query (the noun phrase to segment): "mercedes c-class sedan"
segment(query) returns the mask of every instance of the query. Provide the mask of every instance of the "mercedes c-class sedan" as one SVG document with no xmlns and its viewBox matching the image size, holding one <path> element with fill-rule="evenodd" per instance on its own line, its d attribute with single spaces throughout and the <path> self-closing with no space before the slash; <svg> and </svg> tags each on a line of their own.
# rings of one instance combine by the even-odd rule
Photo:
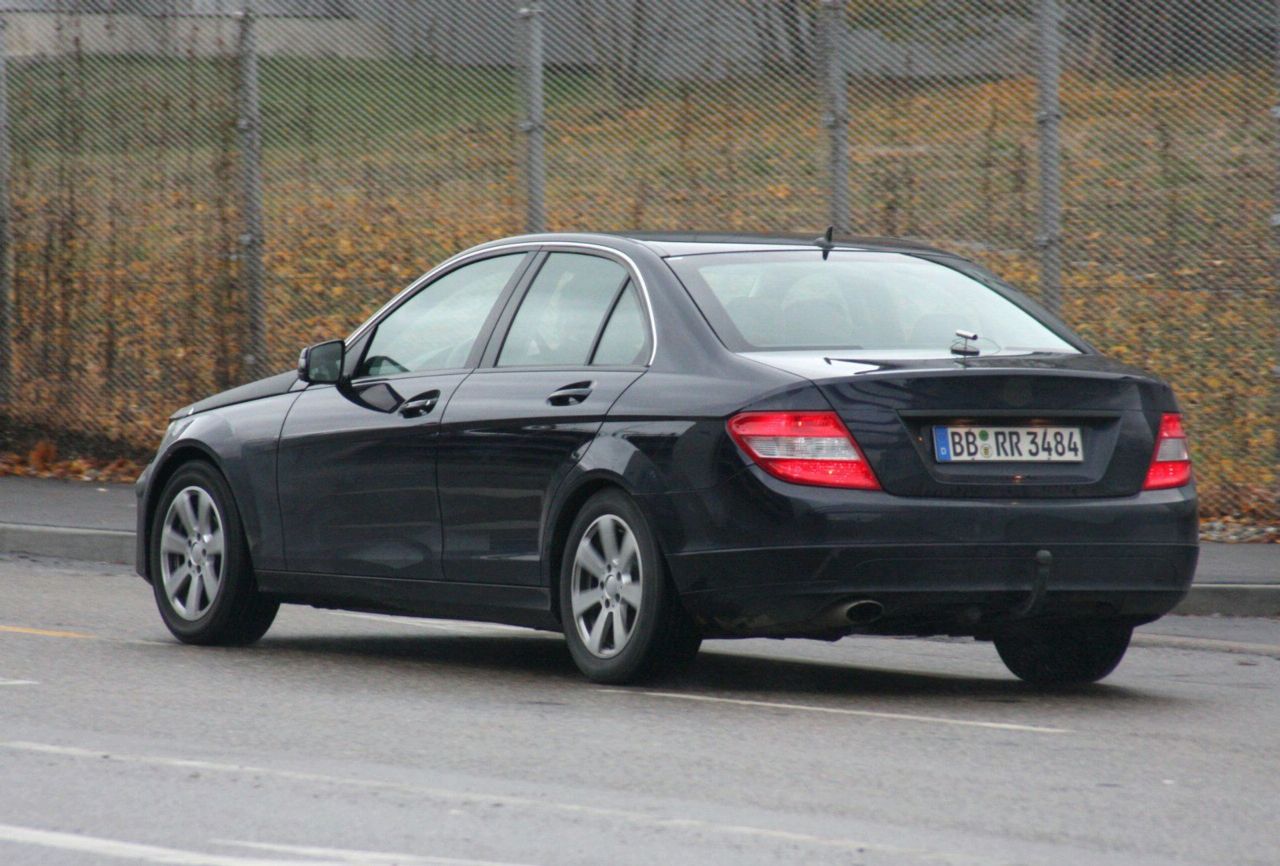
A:
<svg viewBox="0 0 1280 866">
<path fill-rule="evenodd" d="M 902 242 L 829 238 L 700 235 L 545 234 L 494 241 L 456 255 L 417 280 L 346 338 L 303 349 L 297 369 L 208 398 L 175 413 L 157 454 L 138 482 L 138 571 L 151 583 L 163 620 L 178 640 L 198 644 L 247 644 L 266 633 L 281 603 L 500 622 L 563 631 L 571 657 L 592 681 L 628 682 L 691 663 L 703 639 L 763 636 L 832 639 L 851 634 L 971 636 L 991 642 L 1014 675 L 1036 684 L 1084 683 L 1104 678 L 1121 661 L 1134 627 L 1170 612 L 1189 588 L 1197 558 L 1196 493 L 1178 405 L 1169 387 L 1148 373 L 1106 359 L 1044 308 L 980 267 L 946 252 Z"/>
</svg>

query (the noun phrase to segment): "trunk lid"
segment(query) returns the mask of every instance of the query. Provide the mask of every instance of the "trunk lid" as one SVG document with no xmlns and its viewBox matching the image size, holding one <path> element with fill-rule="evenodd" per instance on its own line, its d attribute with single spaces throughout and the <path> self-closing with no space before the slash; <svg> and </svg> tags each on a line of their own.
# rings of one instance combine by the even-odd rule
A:
<svg viewBox="0 0 1280 866">
<path fill-rule="evenodd" d="M 965 359 L 911 357 L 911 353 L 886 353 L 872 361 L 859 354 L 827 355 L 820 352 L 744 352 L 750 359 L 809 378 L 823 393 L 854 435 L 886 492 L 903 496 L 955 498 L 1081 498 L 1130 496 L 1140 492 L 1151 460 L 1160 413 L 1177 411 L 1170 388 L 1150 375 L 1094 354 L 991 355 Z M 936 457 L 933 431 L 936 426 L 1030 428 L 1047 426 L 1080 428 L 1081 462 L 940 462 Z"/>
</svg>

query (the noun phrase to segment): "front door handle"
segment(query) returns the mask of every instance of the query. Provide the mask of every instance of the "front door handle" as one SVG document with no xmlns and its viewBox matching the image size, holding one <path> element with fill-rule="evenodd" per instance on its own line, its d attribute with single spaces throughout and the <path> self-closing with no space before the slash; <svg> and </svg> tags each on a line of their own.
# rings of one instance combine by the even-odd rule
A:
<svg viewBox="0 0 1280 866">
<path fill-rule="evenodd" d="M 416 396 L 405 401 L 398 410 L 403 417 L 410 418 L 417 417 L 430 413 L 437 405 L 440 395 L 440 390 L 432 390 Z"/>
<path fill-rule="evenodd" d="M 593 383 L 588 381 L 570 384 L 558 389 L 546 398 L 546 402 L 553 406 L 567 406 L 580 404 L 586 400 L 592 392 Z"/>
</svg>

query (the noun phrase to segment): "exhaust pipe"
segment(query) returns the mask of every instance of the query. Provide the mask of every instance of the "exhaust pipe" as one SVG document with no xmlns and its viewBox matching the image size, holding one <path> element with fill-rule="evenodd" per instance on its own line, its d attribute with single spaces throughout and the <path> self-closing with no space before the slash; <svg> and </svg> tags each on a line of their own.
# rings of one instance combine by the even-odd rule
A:
<svg viewBox="0 0 1280 866">
<path fill-rule="evenodd" d="M 849 605 L 845 610 L 845 616 L 849 622 L 855 625 L 867 625 L 879 619 L 884 613 L 883 605 L 879 602 L 872 600 L 859 600 Z"/>
</svg>

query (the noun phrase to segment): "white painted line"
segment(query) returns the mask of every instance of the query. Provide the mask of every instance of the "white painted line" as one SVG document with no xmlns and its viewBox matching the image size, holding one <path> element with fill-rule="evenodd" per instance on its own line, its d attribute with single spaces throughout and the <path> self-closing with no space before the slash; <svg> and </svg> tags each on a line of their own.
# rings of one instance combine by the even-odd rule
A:
<svg viewBox="0 0 1280 866">
<path fill-rule="evenodd" d="M 395 624 L 465 634 L 488 633 L 518 633 L 527 635 L 538 634 L 536 630 L 503 624 L 422 618 L 383 614 L 369 614 L 356 612 L 325 610 L 325 614 L 347 618 L 366 620 L 386 624 Z"/>
<path fill-rule="evenodd" d="M 0 841 L 91 854 L 100 857 L 128 860 L 134 862 L 188 866 L 345 866 L 351 861 L 310 861 L 251 858 L 217 855 L 135 843 L 86 835 L 50 831 L 4 824 L 0 824 Z"/>
<path fill-rule="evenodd" d="M 287 860 L 212 854 L 130 842 L 87 835 L 0 824 L 0 841 L 91 854 L 103 857 L 177 866 L 348 866 L 352 864 L 405 864 L 409 866 L 527 866 L 527 864 L 481 860 L 361 851 L 310 846 L 297 846 L 262 843 L 213 840 L 212 844 L 232 845 L 288 855 Z"/>
<path fill-rule="evenodd" d="M 310 857 L 322 857 L 343 863 L 366 864 L 422 864 L 426 866 L 530 866 L 526 864 L 504 861 L 494 861 L 420 855 L 396 854 L 314 846 L 301 846 L 229 840 L 212 840 L 216 844 L 231 845 L 266 851 L 293 854 Z"/>
<path fill-rule="evenodd" d="M 653 828 L 686 830 L 861 853 L 870 852 L 942 863 L 993 866 L 1007 861 L 966 854 L 905 847 L 848 838 L 823 836 L 764 827 L 723 823 L 700 819 L 664 817 L 635 810 L 584 805 L 541 798 L 462 791 L 375 779 L 370 779 L 160 756 L 117 754 L 76 747 L 20 741 L 0 741 L 0 748 L 86 759 L 99 764 L 106 761 L 261 776 L 301 782 L 391 791 L 448 801 L 480 805 L 500 804 L 510 807 L 559 812 L 579 819 L 586 816 Z"/>
<path fill-rule="evenodd" d="M 660 698 L 808 712 L 957 726 L 997 730 L 1047 734 L 1063 734 L 1072 733 L 1071 729 L 1000 722 L 992 722 L 877 711 L 731 698 L 683 693 L 616 689 L 600 689 L 605 693 L 623 695 L 640 695 Z"/>
<path fill-rule="evenodd" d="M 0 679 L 0 686 L 38 685 L 39 683 L 36 681 L 16 679 Z"/>
</svg>

